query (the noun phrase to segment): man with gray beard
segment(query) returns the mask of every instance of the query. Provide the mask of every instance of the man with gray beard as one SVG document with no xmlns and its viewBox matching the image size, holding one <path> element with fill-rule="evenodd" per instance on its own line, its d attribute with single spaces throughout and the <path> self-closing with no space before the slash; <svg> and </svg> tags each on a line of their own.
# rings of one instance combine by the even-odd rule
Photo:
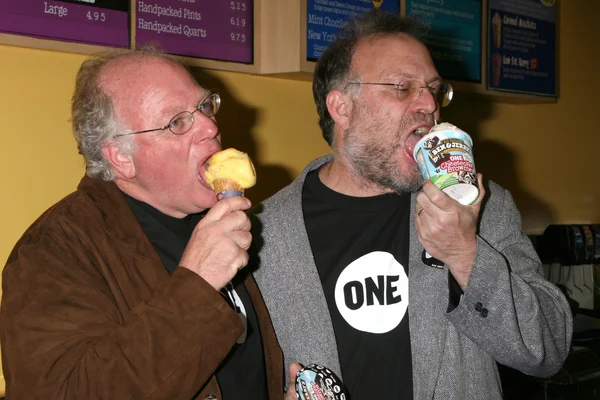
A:
<svg viewBox="0 0 600 400">
<path fill-rule="evenodd" d="M 572 331 L 572 316 L 567 302 L 560 290 L 541 275 L 542 266 L 529 240 L 521 232 L 521 219 L 509 192 L 491 182 L 484 187 L 481 175 L 476 178 L 480 196 L 472 205 L 461 205 L 422 177 L 412 155 L 415 146 L 440 117 L 440 108 L 451 100 L 452 88 L 439 77 L 426 47 L 418 40 L 421 30 L 417 23 L 375 10 L 350 23 L 320 57 L 315 69 L 313 90 L 323 136 L 332 148 L 332 154 L 312 161 L 293 183 L 262 203 L 254 217 L 255 240 L 262 233 L 262 243 L 254 242 L 255 276 L 270 313 L 287 365 L 318 363 L 332 370 L 344 380 L 350 399 L 502 399 L 497 362 L 541 378 L 556 373 L 568 355 Z M 427 251 L 443 266 L 428 266 L 422 256 Z"/>
</svg>

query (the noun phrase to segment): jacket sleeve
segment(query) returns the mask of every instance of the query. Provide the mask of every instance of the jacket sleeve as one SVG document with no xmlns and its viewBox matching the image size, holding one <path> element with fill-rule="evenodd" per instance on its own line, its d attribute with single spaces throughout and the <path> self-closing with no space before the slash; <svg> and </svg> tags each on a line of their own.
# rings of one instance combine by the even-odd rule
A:
<svg viewBox="0 0 600 400">
<path fill-rule="evenodd" d="M 79 232 L 65 224 L 61 229 L 22 239 L 11 255 L 3 272 L 3 287 L 0 326 L 3 353 L 2 358 L 7 385 L 7 394 L 10 399 L 176 399 L 189 400 L 209 381 L 242 332 L 241 321 L 216 290 L 201 278 L 187 269 L 179 268 L 144 299 L 135 304 L 120 304 L 128 297 L 119 295 L 120 291 L 136 291 L 135 287 L 114 287 L 114 281 L 103 272 L 98 272 L 99 266 L 115 261 L 92 248 L 84 232 Z"/>
<path fill-rule="evenodd" d="M 447 318 L 465 335 L 487 352 L 498 362 L 527 374 L 542 377 L 551 376 L 559 370 L 568 355 L 573 331 L 573 320 L 569 304 L 560 290 L 543 276 L 543 267 L 529 239 L 521 233 L 521 218 L 509 192 L 491 183 L 491 197 L 484 207 L 477 243 L 476 257 L 466 289 L 458 307 L 447 314 Z"/>
</svg>

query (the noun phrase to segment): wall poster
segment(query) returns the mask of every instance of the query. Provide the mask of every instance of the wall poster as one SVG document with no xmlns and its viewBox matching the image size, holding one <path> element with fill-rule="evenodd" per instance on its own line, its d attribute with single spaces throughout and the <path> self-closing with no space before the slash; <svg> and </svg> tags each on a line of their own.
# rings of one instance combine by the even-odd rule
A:
<svg viewBox="0 0 600 400">
<path fill-rule="evenodd" d="M 439 74 L 445 79 L 481 83 L 481 61 L 482 57 L 481 42 L 481 32 L 482 4 L 481 0 L 406 0 L 406 16 L 418 16 L 420 20 L 429 26 L 429 30 L 423 41 L 430 51 Z"/>
<path fill-rule="evenodd" d="M 307 0 L 307 61 L 316 61 L 331 42 L 335 40 L 336 34 L 345 24 L 349 20 L 366 12 L 375 7 L 398 15 L 400 14 L 400 0 Z"/>
<path fill-rule="evenodd" d="M 556 57 L 556 27 L 557 9 L 555 0 L 489 0 L 488 31 L 488 89 L 552 96 L 556 96 L 557 92 Z"/>
</svg>

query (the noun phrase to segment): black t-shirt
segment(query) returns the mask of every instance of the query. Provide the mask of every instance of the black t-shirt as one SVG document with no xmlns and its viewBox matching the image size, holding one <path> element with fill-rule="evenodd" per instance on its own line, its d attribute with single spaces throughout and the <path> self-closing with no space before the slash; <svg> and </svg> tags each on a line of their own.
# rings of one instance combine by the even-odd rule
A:
<svg viewBox="0 0 600 400">
<path fill-rule="evenodd" d="M 303 209 L 308 235 L 331 315 L 337 343 L 344 383 L 352 400 L 375 399 L 413 399 L 412 365 L 408 319 L 408 257 L 410 196 L 393 193 L 364 198 L 347 196 L 331 190 L 320 181 L 317 170 L 308 174 L 303 189 Z"/>
<path fill-rule="evenodd" d="M 222 292 L 225 298 L 246 324 L 246 330 L 216 372 L 217 377 L 224 400 L 244 399 L 268 399 L 266 381 L 264 357 L 261 338 L 257 320 L 251 301 L 243 283 L 244 277 L 242 273 L 238 273 L 232 282 Z M 203 213 L 190 215 L 181 219 L 174 218 L 164 214 L 147 204 L 129 196 L 125 195 L 126 200 L 170 274 L 174 271 L 177 266 L 193 230 L 202 217 Z"/>
</svg>

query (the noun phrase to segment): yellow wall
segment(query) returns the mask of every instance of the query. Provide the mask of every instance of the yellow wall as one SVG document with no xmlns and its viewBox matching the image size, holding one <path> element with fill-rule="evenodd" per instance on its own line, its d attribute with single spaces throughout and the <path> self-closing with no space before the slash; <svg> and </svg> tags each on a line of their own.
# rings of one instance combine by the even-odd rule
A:
<svg viewBox="0 0 600 400">
<path fill-rule="evenodd" d="M 600 187 L 597 170 L 600 130 L 597 125 L 600 90 L 600 55 L 596 28 L 600 2 L 593 0 L 561 1 L 559 50 L 560 98 L 556 104 L 511 104 L 459 93 L 454 103 L 444 111 L 445 118 L 471 133 L 475 141 L 475 159 L 478 170 L 511 189 L 522 212 L 527 233 L 540 233 L 549 223 L 600 223 Z M 0 203 L 0 265 L 4 264 L 13 245 L 25 229 L 41 212 L 75 188 L 83 173 L 83 166 L 70 131 L 69 118 L 69 102 L 76 70 L 86 56 L 0 45 L 0 106 L 3 140 L 0 149 L 0 177 L 3 187 Z M 328 148 L 319 133 L 312 98 L 310 82 L 296 81 L 224 72 L 198 72 L 197 76 L 209 87 L 219 88 L 224 100 L 219 120 L 226 146 L 235 146 L 250 153 L 257 165 L 259 183 L 247 194 L 257 202 L 289 182 L 313 158 L 328 152 Z M 0 394 L 4 387 L 0 378 Z"/>
</svg>

